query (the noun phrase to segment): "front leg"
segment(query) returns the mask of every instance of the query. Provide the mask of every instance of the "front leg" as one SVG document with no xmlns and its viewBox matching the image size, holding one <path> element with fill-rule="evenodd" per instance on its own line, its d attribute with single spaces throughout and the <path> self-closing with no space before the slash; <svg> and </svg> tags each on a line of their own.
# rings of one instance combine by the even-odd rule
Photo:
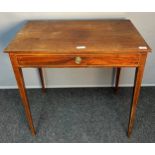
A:
<svg viewBox="0 0 155 155">
<path fill-rule="evenodd" d="M 10 58 L 14 72 L 17 83 L 19 89 L 20 95 L 22 99 L 23 104 L 26 116 L 29 126 L 31 130 L 32 135 L 35 135 L 36 133 L 33 123 L 33 122 L 30 109 L 29 103 L 26 92 L 25 87 L 24 80 L 23 76 L 22 69 L 18 67 L 18 62 L 17 64 L 16 57 L 13 55 L 15 54 L 10 54 Z"/>
<path fill-rule="evenodd" d="M 145 64 L 146 59 L 147 55 L 148 54 L 142 54 L 140 60 L 140 66 L 139 66 L 136 68 L 135 79 L 134 89 L 132 102 L 131 107 L 130 115 L 129 119 L 128 132 L 128 136 L 129 138 L 132 132 L 133 127 L 135 118 L 136 110 L 137 105 L 140 92 L 141 85 L 142 81 L 143 75 Z"/>
</svg>

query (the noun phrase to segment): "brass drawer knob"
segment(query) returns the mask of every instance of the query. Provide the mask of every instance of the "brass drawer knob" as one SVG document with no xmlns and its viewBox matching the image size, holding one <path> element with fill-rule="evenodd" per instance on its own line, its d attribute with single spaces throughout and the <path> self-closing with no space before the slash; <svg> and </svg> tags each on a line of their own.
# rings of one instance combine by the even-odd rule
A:
<svg viewBox="0 0 155 155">
<path fill-rule="evenodd" d="M 75 58 L 75 63 L 78 64 L 80 64 L 82 60 L 82 58 L 78 56 Z"/>
</svg>

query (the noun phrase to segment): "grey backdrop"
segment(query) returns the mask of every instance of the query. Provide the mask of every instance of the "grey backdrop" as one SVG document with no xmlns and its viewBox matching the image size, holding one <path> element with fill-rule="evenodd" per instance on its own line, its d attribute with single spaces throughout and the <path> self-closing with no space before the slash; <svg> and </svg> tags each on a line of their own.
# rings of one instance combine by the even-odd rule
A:
<svg viewBox="0 0 155 155">
<path fill-rule="evenodd" d="M 15 34 L 21 27 L 24 23 L 25 20 L 30 19 L 92 19 L 117 18 L 124 18 L 131 19 L 132 21 L 148 43 L 152 49 L 152 53 L 149 54 L 146 65 L 143 81 L 143 86 L 155 86 L 155 54 L 153 51 L 155 48 L 155 13 L 127 13 L 123 12 L 119 13 L 102 13 L 104 12 L 98 13 L 66 13 L 60 12 L 62 13 L 0 13 L 0 88 L 15 88 L 17 87 L 16 83 L 11 66 L 8 55 L 3 53 L 4 48 Z M 114 69 L 104 68 L 102 69 L 44 69 L 44 73 L 47 87 L 96 87 L 113 86 L 113 79 Z M 40 87 L 37 71 L 34 69 L 24 69 L 24 75 L 27 87 L 32 88 L 36 88 Z M 122 70 L 120 81 L 120 86 L 132 86 L 134 77 L 134 69 L 126 68 Z"/>
</svg>

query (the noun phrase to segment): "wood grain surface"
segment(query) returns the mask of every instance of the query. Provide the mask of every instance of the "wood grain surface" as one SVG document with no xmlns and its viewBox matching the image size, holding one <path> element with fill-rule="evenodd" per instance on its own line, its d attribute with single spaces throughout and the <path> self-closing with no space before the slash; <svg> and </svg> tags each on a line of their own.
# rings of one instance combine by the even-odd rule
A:
<svg viewBox="0 0 155 155">
<path fill-rule="evenodd" d="M 121 54 L 88 54 L 63 54 L 22 54 L 24 55 L 19 54 L 15 54 L 19 66 L 22 67 L 39 67 L 37 66 L 44 67 L 55 67 L 55 68 L 59 67 L 63 68 L 68 67 L 105 67 L 103 66 L 110 67 L 118 66 L 125 67 L 134 67 L 139 65 L 139 62 L 140 54 L 127 54 L 123 53 Z M 80 58 L 80 62 L 78 64 L 76 61 L 77 58 Z"/>
<path fill-rule="evenodd" d="M 61 53 L 91 53 L 120 52 L 133 52 L 150 51 L 150 48 L 131 22 L 130 20 L 98 20 L 76 21 L 48 21 L 28 21 L 21 31 L 18 32 L 16 36 L 11 42 L 5 49 L 5 52 L 40 52 Z M 81 46 L 86 48 L 80 49 L 76 49 Z M 143 47 L 140 50 L 139 47 Z"/>
</svg>

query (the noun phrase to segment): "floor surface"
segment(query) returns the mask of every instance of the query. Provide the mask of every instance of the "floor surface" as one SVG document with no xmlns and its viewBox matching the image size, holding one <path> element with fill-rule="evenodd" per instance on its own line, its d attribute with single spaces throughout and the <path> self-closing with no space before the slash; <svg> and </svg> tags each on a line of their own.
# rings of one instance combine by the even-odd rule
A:
<svg viewBox="0 0 155 155">
<path fill-rule="evenodd" d="M 35 127 L 37 131 L 37 135 L 33 137 L 28 127 L 18 90 L 0 90 L 0 142 L 19 142 L 23 143 L 28 142 L 49 142 L 53 143 L 60 142 L 68 143 L 79 142 L 87 143 L 120 142 L 124 143 L 125 142 L 155 142 L 155 87 L 146 87 L 141 89 L 141 93 L 137 110 L 135 124 L 131 138 L 128 138 L 126 134 L 127 130 L 131 99 L 132 92 L 132 88 L 120 88 L 119 92 L 115 94 L 112 88 L 85 88 L 47 89 L 46 94 L 43 94 L 40 89 L 31 89 L 27 90 L 29 99 Z"/>
</svg>

